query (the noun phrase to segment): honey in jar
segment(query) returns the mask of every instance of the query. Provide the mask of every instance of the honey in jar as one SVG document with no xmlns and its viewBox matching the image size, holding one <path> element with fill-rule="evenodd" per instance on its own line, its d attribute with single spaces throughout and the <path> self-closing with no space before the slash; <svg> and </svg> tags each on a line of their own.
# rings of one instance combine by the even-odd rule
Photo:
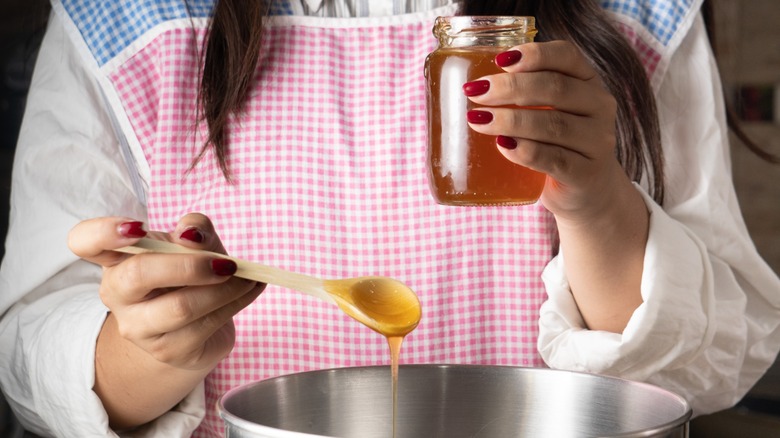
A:
<svg viewBox="0 0 780 438">
<path fill-rule="evenodd" d="M 507 160 L 497 148 L 495 136 L 478 133 L 468 126 L 466 112 L 477 106 L 470 102 L 461 89 L 464 84 L 484 76 L 504 72 L 494 61 L 496 55 L 518 45 L 533 41 L 536 31 L 533 17 L 471 16 L 437 17 L 433 31 L 439 42 L 438 48 L 428 55 L 425 64 L 428 133 L 428 175 L 432 195 L 438 203 L 448 205 L 512 205 L 533 203 L 538 200 L 546 180 L 545 174 L 524 167 Z"/>
</svg>

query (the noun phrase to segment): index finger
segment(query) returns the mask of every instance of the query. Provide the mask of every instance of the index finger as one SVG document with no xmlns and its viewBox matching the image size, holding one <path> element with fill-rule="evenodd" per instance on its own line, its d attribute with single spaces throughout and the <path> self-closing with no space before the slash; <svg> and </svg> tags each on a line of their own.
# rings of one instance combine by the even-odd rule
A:
<svg viewBox="0 0 780 438">
<path fill-rule="evenodd" d="M 496 56 L 496 63 L 508 72 L 524 72 L 555 71 L 581 80 L 588 81 L 598 77 L 597 73 L 583 54 L 572 42 L 558 40 L 556 41 L 527 43 L 513 48 Z"/>
</svg>

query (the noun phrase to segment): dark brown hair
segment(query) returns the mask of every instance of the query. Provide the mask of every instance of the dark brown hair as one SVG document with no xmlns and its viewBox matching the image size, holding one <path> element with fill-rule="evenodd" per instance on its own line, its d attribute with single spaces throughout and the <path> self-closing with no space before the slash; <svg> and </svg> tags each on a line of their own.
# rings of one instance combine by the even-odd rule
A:
<svg viewBox="0 0 780 438">
<path fill-rule="evenodd" d="M 226 130 L 231 115 L 240 113 L 245 102 L 254 78 L 259 57 L 262 31 L 262 20 L 267 14 L 267 7 L 264 1 L 256 0 L 218 0 L 205 43 L 205 60 L 202 67 L 202 75 L 199 96 L 201 110 L 208 127 L 208 136 L 204 146 L 193 165 L 201 159 L 209 145 L 213 145 L 222 172 L 229 181 L 230 175 L 227 163 L 227 139 Z"/>
<path fill-rule="evenodd" d="M 664 191 L 663 158 L 655 99 L 646 73 L 641 62 L 632 47 L 615 28 L 607 15 L 595 0 L 498 0 L 487 2 L 480 0 L 464 0 L 462 14 L 467 15 L 531 15 L 536 17 L 540 31 L 537 40 L 545 41 L 561 39 L 570 41 L 577 45 L 589 59 L 618 103 L 616 128 L 617 140 L 616 156 L 630 178 L 638 182 L 644 175 L 649 179 L 651 196 L 659 203 L 663 203 Z M 240 112 L 254 78 L 260 53 L 262 22 L 268 10 L 264 2 L 257 0 L 217 0 L 208 35 L 200 94 L 203 116 L 208 126 L 209 136 L 196 162 L 209 147 L 213 147 L 223 173 L 230 180 L 227 158 L 228 141 L 226 131 L 230 116 Z"/>
</svg>

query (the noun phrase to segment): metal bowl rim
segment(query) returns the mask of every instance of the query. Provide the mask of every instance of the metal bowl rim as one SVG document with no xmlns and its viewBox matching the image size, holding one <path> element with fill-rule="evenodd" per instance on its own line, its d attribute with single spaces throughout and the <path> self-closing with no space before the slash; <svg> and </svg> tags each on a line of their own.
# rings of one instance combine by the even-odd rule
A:
<svg viewBox="0 0 780 438">
<path fill-rule="evenodd" d="M 676 419 L 650 429 L 628 432 L 616 435 L 610 435 L 610 438 L 636 438 L 651 437 L 663 432 L 675 429 L 688 423 L 692 416 L 692 409 L 687 401 L 678 394 L 652 384 L 630 380 L 624 378 L 577 371 L 504 365 L 452 364 L 401 364 L 399 368 L 399 373 L 404 369 L 440 369 L 451 368 L 492 370 L 490 369 L 521 370 L 525 373 L 566 374 L 602 380 L 611 380 L 661 393 L 680 404 L 685 413 Z M 224 402 L 234 394 L 262 385 L 266 382 L 283 380 L 303 375 L 354 372 L 361 370 L 388 369 L 389 365 L 372 365 L 370 366 L 342 367 L 304 371 L 281 375 L 246 383 L 232 388 L 219 397 L 216 403 L 216 407 L 220 416 L 227 422 L 234 426 L 250 432 L 261 432 L 268 435 L 281 438 L 322 438 L 326 436 L 285 430 L 262 425 L 245 420 L 227 411 L 224 406 Z"/>
</svg>

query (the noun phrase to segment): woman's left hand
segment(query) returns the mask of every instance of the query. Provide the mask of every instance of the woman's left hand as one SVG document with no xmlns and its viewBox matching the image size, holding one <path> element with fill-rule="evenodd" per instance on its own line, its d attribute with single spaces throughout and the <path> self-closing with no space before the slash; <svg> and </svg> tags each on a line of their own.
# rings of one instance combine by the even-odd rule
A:
<svg viewBox="0 0 780 438">
<path fill-rule="evenodd" d="M 617 101 L 606 89 L 597 73 L 577 47 L 567 41 L 528 43 L 498 55 L 495 61 L 506 71 L 464 84 L 464 93 L 478 106 L 468 113 L 471 128 L 481 133 L 496 136 L 497 147 L 508 160 L 549 175 L 540 202 L 555 215 L 568 283 L 585 323 L 589 329 L 622 332 L 635 309 L 642 303 L 641 288 L 644 255 L 649 226 L 649 214 L 643 199 L 616 158 Z"/>
<path fill-rule="evenodd" d="M 497 136 L 498 150 L 511 161 L 547 174 L 549 178 L 540 201 L 559 218 L 586 219 L 600 210 L 617 178 L 622 179 L 621 184 L 631 183 L 615 157 L 616 137 L 616 101 L 603 85 L 601 79 L 578 48 L 571 43 L 563 41 L 524 44 L 499 55 L 495 61 L 507 72 L 484 77 L 464 85 L 464 93 L 478 106 L 468 113 L 471 128 L 481 133 Z"/>
</svg>

